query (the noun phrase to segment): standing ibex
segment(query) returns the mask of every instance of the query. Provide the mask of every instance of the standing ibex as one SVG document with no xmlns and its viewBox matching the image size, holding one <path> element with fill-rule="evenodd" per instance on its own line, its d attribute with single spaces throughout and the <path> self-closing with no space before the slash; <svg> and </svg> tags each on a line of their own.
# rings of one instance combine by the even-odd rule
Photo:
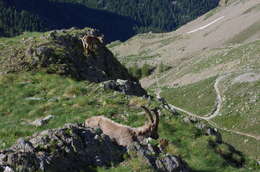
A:
<svg viewBox="0 0 260 172">
<path fill-rule="evenodd" d="M 82 42 L 83 46 L 83 47 L 86 51 L 87 54 L 89 54 L 94 51 L 94 48 L 95 50 L 97 46 L 98 47 L 103 46 L 104 42 L 104 38 L 103 34 L 102 36 L 98 36 L 88 35 L 89 34 L 85 35 L 81 38 L 80 38 Z"/>
<path fill-rule="evenodd" d="M 127 146 L 133 142 L 148 137 L 150 137 L 154 139 L 158 139 L 158 131 L 157 133 L 158 128 L 159 118 L 158 109 L 156 109 L 152 110 L 155 115 L 155 119 L 151 116 L 153 116 L 151 112 L 146 107 L 142 106 L 141 106 L 144 110 L 148 116 L 149 122 L 142 126 L 137 128 L 133 128 L 128 126 L 117 123 L 103 116 L 95 116 L 90 118 L 85 121 L 85 125 L 89 127 L 96 128 L 100 128 L 103 132 L 105 134 L 109 136 L 110 138 L 115 140 L 119 145 L 123 146 Z"/>
</svg>

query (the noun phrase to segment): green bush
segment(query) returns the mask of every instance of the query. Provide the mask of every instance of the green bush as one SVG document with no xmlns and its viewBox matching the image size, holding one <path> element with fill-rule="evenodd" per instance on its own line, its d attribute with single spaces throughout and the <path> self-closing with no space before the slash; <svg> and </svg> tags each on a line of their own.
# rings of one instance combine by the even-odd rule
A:
<svg viewBox="0 0 260 172">
<path fill-rule="evenodd" d="M 137 66 L 139 65 L 135 64 L 132 66 L 128 68 L 129 73 L 136 78 L 139 79 L 146 77 L 150 75 L 151 75 L 155 68 L 156 67 L 154 67 L 150 65 L 145 63 L 143 66 L 139 67 Z"/>
</svg>

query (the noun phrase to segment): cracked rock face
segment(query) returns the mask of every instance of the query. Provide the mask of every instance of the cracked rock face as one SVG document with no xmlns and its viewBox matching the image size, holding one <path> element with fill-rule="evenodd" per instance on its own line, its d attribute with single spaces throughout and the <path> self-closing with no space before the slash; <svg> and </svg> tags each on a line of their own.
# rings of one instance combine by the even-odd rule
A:
<svg viewBox="0 0 260 172">
<path fill-rule="evenodd" d="M 69 172 L 90 171 L 97 166 L 102 167 L 110 167 L 112 164 L 115 165 L 124 161 L 123 156 L 128 152 L 134 152 L 148 164 L 156 170 L 158 171 L 173 172 L 184 172 L 189 171 L 188 167 L 179 157 L 171 155 L 165 154 L 157 147 L 149 144 L 142 144 L 135 142 L 126 148 L 118 145 L 107 136 L 90 128 L 87 128 L 79 124 L 66 124 L 65 127 L 56 129 L 47 130 L 43 131 L 25 139 L 18 139 L 17 143 L 8 149 L 0 151 L 0 172 L 11 172 L 15 171 L 30 172 L 40 171 L 57 172 Z"/>
<path fill-rule="evenodd" d="M 34 135 L 26 140 L 22 139 L 19 139 L 16 144 L 9 149 L 0 151 L 0 171 L 6 171 L 10 170 L 30 172 L 34 172 L 38 170 L 49 171 L 75 171 L 86 170 L 91 167 L 102 166 L 108 167 L 112 164 L 116 164 L 123 161 L 123 154 L 125 153 L 125 149 L 117 145 L 110 140 L 109 137 L 102 134 L 98 135 L 93 129 L 83 127 L 83 126 L 75 124 L 68 124 L 63 128 L 59 129 L 47 130 Z"/>
</svg>

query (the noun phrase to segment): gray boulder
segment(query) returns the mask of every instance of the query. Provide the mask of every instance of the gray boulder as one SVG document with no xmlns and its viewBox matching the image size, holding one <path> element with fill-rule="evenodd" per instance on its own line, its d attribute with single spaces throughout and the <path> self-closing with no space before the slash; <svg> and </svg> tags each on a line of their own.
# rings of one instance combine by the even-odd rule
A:
<svg viewBox="0 0 260 172">
<path fill-rule="evenodd" d="M 53 115 L 49 115 L 43 118 L 37 119 L 35 121 L 28 123 L 31 125 L 38 127 L 42 126 L 48 123 L 54 116 Z"/>
<path fill-rule="evenodd" d="M 104 88 L 106 89 L 110 89 L 121 92 L 128 95 L 142 96 L 146 96 L 147 94 L 145 90 L 143 89 L 139 83 L 134 81 L 126 80 L 116 79 L 118 80 L 112 80 L 106 81 L 102 83 Z"/>
<path fill-rule="evenodd" d="M 149 144 L 147 145 L 142 145 L 136 142 L 129 146 L 128 147 L 128 152 L 136 152 L 138 156 L 142 158 L 151 166 L 157 171 L 166 172 L 187 172 L 191 171 L 187 164 L 180 158 L 176 156 L 172 155 L 169 155 L 162 152 L 160 150 L 157 146 L 153 146 Z"/>
<path fill-rule="evenodd" d="M 36 134 L 26 139 L 19 139 L 15 145 L 6 150 L 0 151 L 0 171 L 6 171 L 10 169 L 15 171 L 32 172 L 41 170 L 44 171 L 53 171 L 57 172 L 61 171 L 66 172 L 87 170 L 93 167 L 100 166 L 108 167 L 112 164 L 116 164 L 123 161 L 123 154 L 125 153 L 125 149 L 117 145 L 109 139 L 109 137 L 102 134 L 98 135 L 93 129 L 76 124 L 67 124 L 64 128 L 48 130 Z"/>
<path fill-rule="evenodd" d="M 91 171 L 97 167 L 110 167 L 112 164 L 115 165 L 124 161 L 123 156 L 128 152 L 130 156 L 132 151 L 138 156 L 143 159 L 152 167 L 157 171 L 170 172 L 186 172 L 190 171 L 186 163 L 176 156 L 163 153 L 157 146 L 153 146 L 150 144 L 142 144 L 135 142 L 126 148 L 118 145 L 107 136 L 96 130 L 91 129 L 79 124 L 66 124 L 63 128 L 53 129 L 43 131 L 25 139 L 18 139 L 17 143 L 8 149 L 0 151 L 0 172 L 11 172 L 15 171 L 28 172 L 42 171 L 55 172 L 68 172 Z"/>
</svg>

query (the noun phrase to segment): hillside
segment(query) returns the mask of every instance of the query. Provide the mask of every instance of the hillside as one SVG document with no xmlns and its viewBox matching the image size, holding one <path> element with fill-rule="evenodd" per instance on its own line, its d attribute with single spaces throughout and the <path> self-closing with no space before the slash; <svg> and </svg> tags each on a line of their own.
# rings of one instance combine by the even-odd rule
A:
<svg viewBox="0 0 260 172">
<path fill-rule="evenodd" d="M 54 31 L 43 33 L 28 33 L 12 38 L 0 38 L 1 47 L 0 71 L 0 150 L 0 170 L 11 168 L 30 171 L 54 171 L 66 166 L 65 171 L 77 171 L 81 170 L 92 171 L 158 171 L 158 167 L 164 171 L 172 171 L 163 166 L 167 164 L 167 168 L 180 170 L 181 167 L 187 171 L 238 171 L 242 172 L 253 171 L 258 169 L 255 161 L 249 158 L 222 139 L 222 137 L 218 131 L 202 121 L 197 120 L 173 113 L 163 106 L 161 102 L 154 98 L 139 97 L 122 93 L 106 88 L 103 81 L 125 79 L 134 82 L 138 83 L 104 46 L 96 46 L 91 54 L 85 53 L 79 38 L 84 34 L 89 32 L 89 27 L 82 30 L 73 29 Z M 113 141 L 102 135 L 102 131 L 87 128 L 82 125 L 85 119 L 92 116 L 103 115 L 117 122 L 134 127 L 141 126 L 146 120 L 140 108 L 141 104 L 151 108 L 161 108 L 158 130 L 159 140 L 152 139 L 147 143 L 142 143 L 144 148 L 137 147 L 133 150 L 126 152 L 129 148 L 120 147 Z M 38 124 L 38 120 L 49 117 L 47 121 Z M 68 161 L 77 163 L 77 166 L 68 166 Z M 161 164 L 153 164 L 147 157 L 151 159 Z M 117 162 L 106 160 L 107 156 L 113 159 Z M 104 65 L 107 59 L 110 64 L 109 66 Z M 81 164 L 81 162 L 92 162 L 92 164 Z M 113 156 L 118 151 L 120 157 Z M 64 125 L 66 123 L 74 123 Z"/>
<path fill-rule="evenodd" d="M 14 36 L 25 31 L 46 31 L 56 29 L 61 29 L 73 27 L 77 27 L 81 28 L 86 27 L 93 27 L 98 29 L 107 36 L 107 41 L 118 40 L 125 40 L 137 33 L 149 31 L 159 32 L 162 31 L 170 31 L 179 27 L 185 23 L 205 13 L 218 5 L 218 0 L 193 0 L 191 1 L 187 0 L 173 3 L 171 0 L 166 0 L 161 2 L 153 0 L 153 1 L 148 0 L 141 1 L 133 0 L 135 1 L 117 0 L 108 1 L 92 0 L 38 0 L 37 3 L 33 0 L 21 0 L 17 1 L 13 0 L 0 0 L 0 36 Z"/>
<path fill-rule="evenodd" d="M 152 75 L 141 80 L 143 86 L 155 91 L 162 96 L 166 98 L 169 102 L 187 115 L 195 115 L 195 117 L 210 123 L 220 129 L 223 133 L 225 139 L 242 151 L 254 158 L 259 160 L 259 140 L 260 136 L 259 121 L 259 72 L 260 66 L 259 62 L 260 50 L 260 25 L 259 21 L 260 11 L 260 0 L 232 0 L 192 21 L 173 32 L 155 34 L 151 33 L 141 34 L 133 37 L 125 42 L 117 42 L 111 43 L 108 47 L 114 52 L 121 62 L 130 67 L 137 63 L 141 68 L 143 64 L 149 64 L 158 68 Z M 162 72 L 158 72 L 160 64 L 170 66 L 167 71 Z"/>
</svg>

